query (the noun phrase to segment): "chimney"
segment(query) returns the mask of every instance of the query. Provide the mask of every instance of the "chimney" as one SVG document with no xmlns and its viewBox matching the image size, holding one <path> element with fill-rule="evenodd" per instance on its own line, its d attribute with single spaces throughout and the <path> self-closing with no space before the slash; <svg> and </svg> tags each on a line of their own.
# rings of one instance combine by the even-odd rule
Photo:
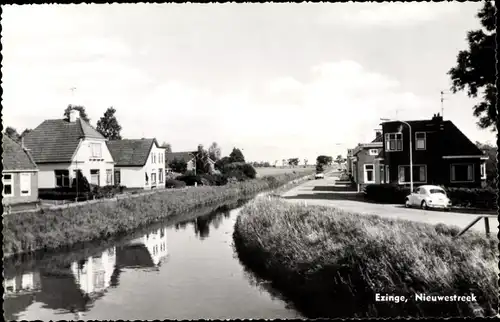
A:
<svg viewBox="0 0 500 322">
<path fill-rule="evenodd" d="M 434 114 L 432 120 L 438 122 L 438 123 L 443 121 L 443 117 L 438 113 L 436 114 Z"/>
<path fill-rule="evenodd" d="M 79 111 L 72 109 L 69 114 L 69 122 L 73 123 L 74 122 L 79 118 Z"/>
</svg>

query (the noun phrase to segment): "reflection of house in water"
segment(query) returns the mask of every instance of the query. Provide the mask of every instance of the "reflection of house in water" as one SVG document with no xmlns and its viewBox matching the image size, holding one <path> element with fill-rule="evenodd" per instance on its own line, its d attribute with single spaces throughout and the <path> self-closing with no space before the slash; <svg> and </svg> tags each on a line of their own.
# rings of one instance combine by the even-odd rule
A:
<svg viewBox="0 0 500 322">
<path fill-rule="evenodd" d="M 64 267 L 50 268 L 40 268 L 40 274 L 34 274 L 31 282 L 24 283 L 34 285 L 33 289 L 40 290 L 32 297 L 30 302 L 21 307 L 19 301 L 14 298 L 5 300 L 4 305 L 4 310 L 9 319 L 15 319 L 14 316 L 25 310 L 32 302 L 41 302 L 45 308 L 56 310 L 68 310 L 76 312 L 86 311 L 89 306 L 98 298 L 104 295 L 105 291 L 116 277 L 117 271 L 115 271 L 116 257 L 114 246 L 97 256 L 88 257 L 79 261 L 70 264 Z M 10 286 L 13 282 L 6 282 L 6 287 L 13 289 L 18 286 Z"/>
<path fill-rule="evenodd" d="M 167 243 L 167 228 L 160 228 L 141 237 L 133 240 L 124 245 L 117 248 L 117 266 L 122 267 L 134 267 L 151 268 L 160 266 L 162 262 L 166 259 L 168 254 Z"/>
<path fill-rule="evenodd" d="M 35 296 L 36 293 L 40 292 L 41 286 L 40 274 L 37 272 L 27 272 L 29 273 L 19 274 L 15 276 L 5 276 L 4 283 L 4 302 L 3 306 L 4 312 L 4 319 L 9 320 L 15 320 L 17 315 L 24 310 L 34 302 Z"/>
</svg>

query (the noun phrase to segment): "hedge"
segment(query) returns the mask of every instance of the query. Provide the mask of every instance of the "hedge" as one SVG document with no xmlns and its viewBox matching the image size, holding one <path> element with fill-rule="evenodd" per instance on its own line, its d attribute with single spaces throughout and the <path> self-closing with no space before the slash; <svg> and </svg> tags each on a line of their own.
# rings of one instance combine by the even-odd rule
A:
<svg viewBox="0 0 500 322">
<path fill-rule="evenodd" d="M 497 190 L 490 188 L 466 188 L 444 187 L 444 188 L 452 202 L 453 206 L 478 208 L 485 209 L 495 209 L 497 204 Z M 374 184 L 366 186 L 365 191 L 365 198 L 370 201 L 382 203 L 389 203 L 404 204 L 406 196 L 410 195 L 410 188 L 389 184 Z"/>
<path fill-rule="evenodd" d="M 94 199 L 98 199 L 106 197 L 112 197 L 119 193 L 123 193 L 123 190 L 127 187 L 123 186 L 119 186 L 110 185 L 101 187 L 97 186 L 92 186 L 90 191 L 81 191 L 81 190 L 77 193 L 76 189 L 72 187 L 68 188 L 41 189 L 39 189 L 39 199 L 56 200 L 74 200 L 78 198 L 79 201 L 84 200 Z"/>
<path fill-rule="evenodd" d="M 167 179 L 165 182 L 165 187 L 168 188 L 181 188 L 186 187 L 186 183 L 183 181 L 172 179 Z"/>
</svg>

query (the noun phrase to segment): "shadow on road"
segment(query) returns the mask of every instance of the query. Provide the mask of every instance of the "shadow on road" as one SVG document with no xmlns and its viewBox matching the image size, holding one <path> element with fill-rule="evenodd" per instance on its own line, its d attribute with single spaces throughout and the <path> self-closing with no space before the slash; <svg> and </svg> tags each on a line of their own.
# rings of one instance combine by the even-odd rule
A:
<svg viewBox="0 0 500 322">
<path fill-rule="evenodd" d="M 354 192 L 357 190 L 355 189 L 350 187 L 334 186 L 316 186 L 311 190 L 316 191 L 322 191 L 341 192 Z"/>
<path fill-rule="evenodd" d="M 287 199 L 306 199 L 327 200 L 345 200 L 358 201 L 371 203 L 364 199 L 363 194 L 357 193 L 314 193 L 312 194 L 300 194 L 293 196 L 286 196 L 282 198 Z"/>
</svg>

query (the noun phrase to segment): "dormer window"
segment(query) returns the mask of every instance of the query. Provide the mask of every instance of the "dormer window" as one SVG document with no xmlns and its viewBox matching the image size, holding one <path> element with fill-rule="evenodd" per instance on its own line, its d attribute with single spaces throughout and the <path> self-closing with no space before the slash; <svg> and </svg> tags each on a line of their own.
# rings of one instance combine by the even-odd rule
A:
<svg viewBox="0 0 500 322">
<path fill-rule="evenodd" d="M 370 149 L 369 151 L 369 155 L 374 156 L 378 155 L 379 152 L 378 149 Z"/>
<path fill-rule="evenodd" d="M 415 149 L 418 150 L 426 150 L 426 133 L 424 132 L 416 132 L 415 135 L 415 139 L 416 145 Z"/>
</svg>

